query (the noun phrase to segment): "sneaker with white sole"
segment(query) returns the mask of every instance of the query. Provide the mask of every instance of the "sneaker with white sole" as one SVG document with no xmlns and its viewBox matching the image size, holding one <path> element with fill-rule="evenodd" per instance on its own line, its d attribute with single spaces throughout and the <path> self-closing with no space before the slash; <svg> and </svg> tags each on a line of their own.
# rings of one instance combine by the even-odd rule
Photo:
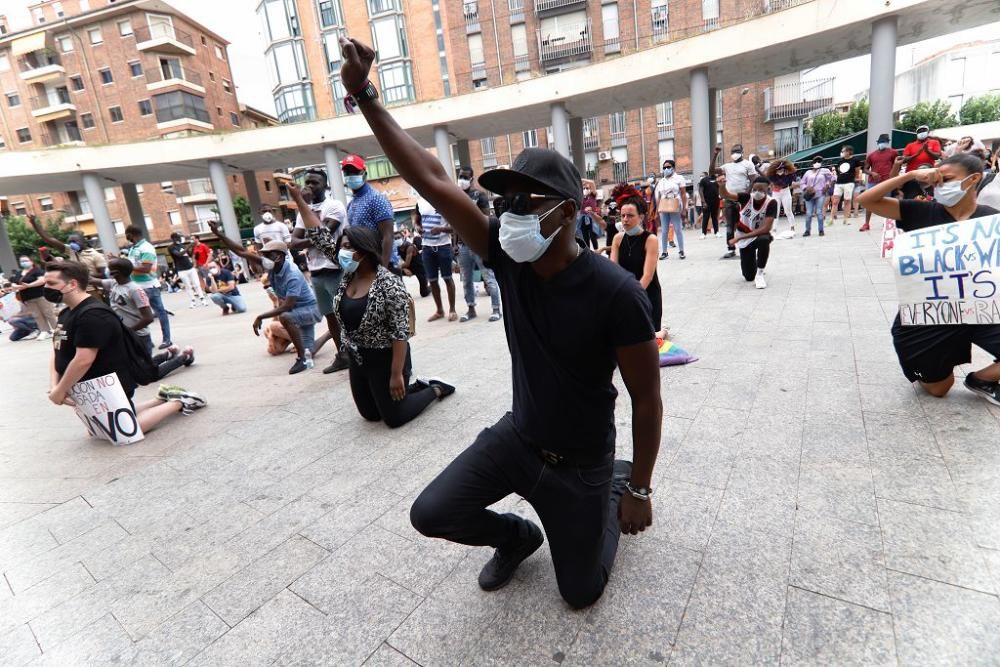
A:
<svg viewBox="0 0 1000 667">
<path fill-rule="evenodd" d="M 161 384 L 158 389 L 157 397 L 161 400 L 166 401 L 172 400 L 178 398 L 186 393 L 186 390 L 182 387 L 175 385 Z"/>
<path fill-rule="evenodd" d="M 182 408 L 181 412 L 187 416 L 197 410 L 207 406 L 207 400 L 200 395 L 193 392 L 189 392 L 185 391 L 180 394 L 169 401 L 181 403 Z"/>
<path fill-rule="evenodd" d="M 964 383 L 965 387 L 972 392 L 991 403 L 1000 406 L 1000 383 L 984 381 L 976 377 L 974 373 L 969 373 L 966 377 Z"/>
<path fill-rule="evenodd" d="M 755 285 L 756 289 L 765 289 L 767 286 L 763 271 L 759 270 L 756 275 L 755 280 Z"/>
<path fill-rule="evenodd" d="M 35 340 L 44 341 L 48 340 L 52 338 L 52 334 L 49 332 L 40 332 L 36 338 L 35 339 Z"/>
</svg>

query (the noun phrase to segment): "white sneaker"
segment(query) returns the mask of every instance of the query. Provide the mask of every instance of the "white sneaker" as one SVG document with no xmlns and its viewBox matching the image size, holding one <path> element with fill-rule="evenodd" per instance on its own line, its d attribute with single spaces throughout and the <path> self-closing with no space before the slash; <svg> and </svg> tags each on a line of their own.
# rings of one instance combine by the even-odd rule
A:
<svg viewBox="0 0 1000 667">
<path fill-rule="evenodd" d="M 764 275 L 764 272 L 759 270 L 755 278 L 755 287 L 758 289 L 766 289 L 767 285 Z"/>
<path fill-rule="evenodd" d="M 35 340 L 44 341 L 48 340 L 52 338 L 52 334 L 48 332 L 42 332 L 41 331 L 35 339 Z"/>
<path fill-rule="evenodd" d="M 700 235 L 700 239 L 703 240 L 706 238 L 706 234 L 703 233 Z"/>
<path fill-rule="evenodd" d="M 722 233 L 720 232 L 716 232 L 715 234 L 715 238 L 722 238 Z"/>
</svg>

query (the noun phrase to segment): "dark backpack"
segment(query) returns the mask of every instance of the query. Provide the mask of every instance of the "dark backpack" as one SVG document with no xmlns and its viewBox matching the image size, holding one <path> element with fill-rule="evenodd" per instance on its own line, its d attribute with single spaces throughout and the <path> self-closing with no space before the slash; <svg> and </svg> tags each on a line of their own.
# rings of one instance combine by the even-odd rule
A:
<svg viewBox="0 0 1000 667">
<path fill-rule="evenodd" d="M 159 380 L 158 366 L 153 361 L 146 347 L 138 335 L 126 326 L 112 309 L 102 302 L 95 300 L 81 306 L 76 316 L 78 318 L 85 313 L 94 310 L 105 310 L 111 313 L 119 324 L 122 332 L 122 341 L 128 362 L 128 373 L 138 385 L 147 385 Z"/>
</svg>

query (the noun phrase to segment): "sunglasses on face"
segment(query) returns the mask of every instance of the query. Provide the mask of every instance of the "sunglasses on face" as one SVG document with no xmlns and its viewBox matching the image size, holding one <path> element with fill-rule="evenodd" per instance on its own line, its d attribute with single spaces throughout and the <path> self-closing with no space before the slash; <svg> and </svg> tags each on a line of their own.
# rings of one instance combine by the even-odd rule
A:
<svg viewBox="0 0 1000 667">
<path fill-rule="evenodd" d="M 503 205 L 503 210 L 519 215 L 525 215 L 534 211 L 535 207 L 544 201 L 564 201 L 563 197 L 555 195 L 546 195 L 527 193 L 516 193 L 502 197 Z"/>
</svg>

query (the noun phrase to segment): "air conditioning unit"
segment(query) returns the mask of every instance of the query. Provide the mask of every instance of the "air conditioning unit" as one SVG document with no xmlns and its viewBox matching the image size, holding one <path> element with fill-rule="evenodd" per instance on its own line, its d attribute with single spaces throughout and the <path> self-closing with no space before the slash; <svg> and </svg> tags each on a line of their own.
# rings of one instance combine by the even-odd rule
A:
<svg viewBox="0 0 1000 667">
<path fill-rule="evenodd" d="M 612 153 L 609 151 L 602 151 L 598 153 L 598 161 L 607 161 L 612 159 Z"/>
</svg>

